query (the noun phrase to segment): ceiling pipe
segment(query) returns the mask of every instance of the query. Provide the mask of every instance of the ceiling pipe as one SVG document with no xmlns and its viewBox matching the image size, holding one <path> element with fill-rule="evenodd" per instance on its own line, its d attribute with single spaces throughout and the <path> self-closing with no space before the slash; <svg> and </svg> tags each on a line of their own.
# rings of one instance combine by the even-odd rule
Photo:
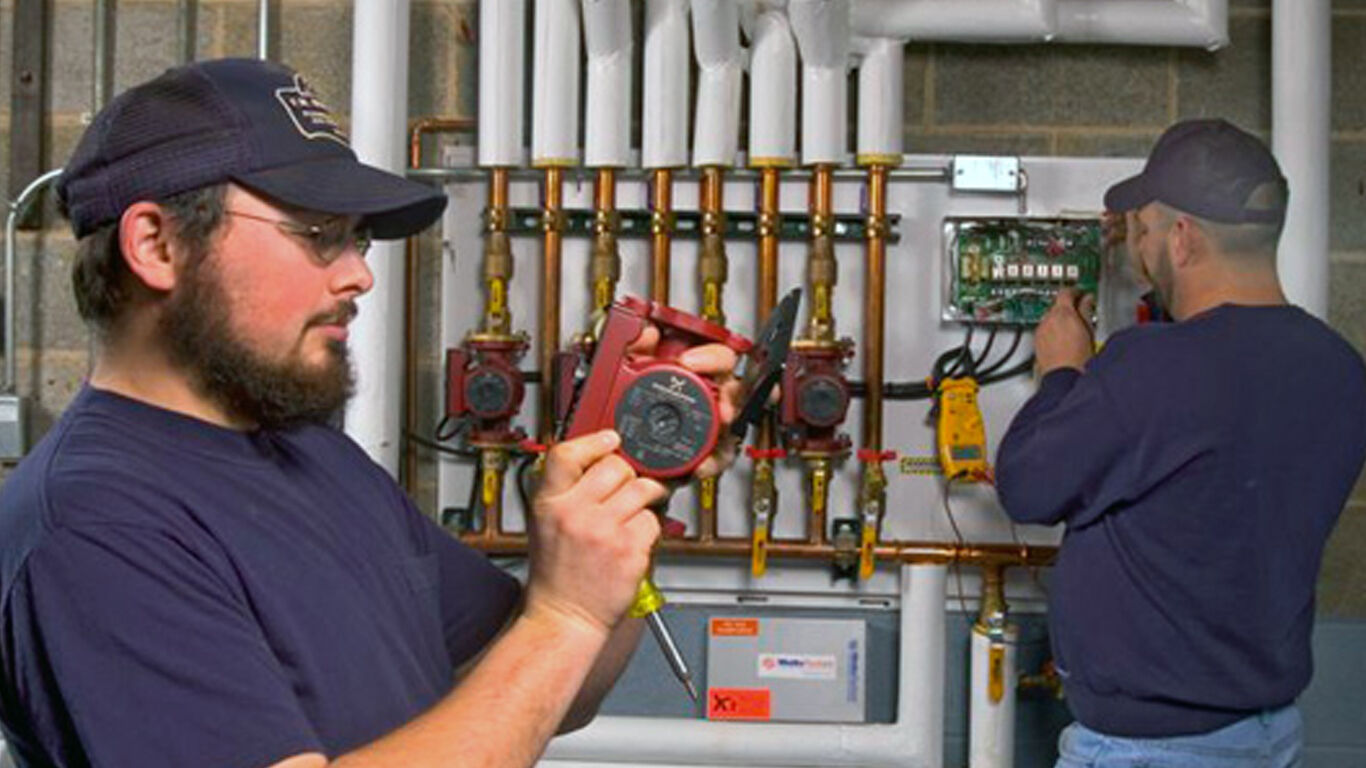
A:
<svg viewBox="0 0 1366 768">
<path fill-rule="evenodd" d="M 791 0 L 788 13 L 802 59 L 802 162 L 806 165 L 842 165 L 845 160 L 847 140 L 847 71 L 850 42 L 850 6 L 848 0 Z"/>
<path fill-rule="evenodd" d="M 690 91 L 691 53 L 689 47 L 688 0 L 646 0 L 645 8 L 643 101 L 642 106 L 642 166 L 648 169 L 682 168 L 688 164 L 687 143 L 689 120 L 687 96 Z"/>
<path fill-rule="evenodd" d="M 892 167 L 899 166 L 903 158 L 903 118 L 904 114 L 903 93 L 904 43 L 900 40 L 880 38 L 870 42 L 860 64 L 858 86 L 857 163 L 861 166 L 882 165 Z"/>
<path fill-rule="evenodd" d="M 355 395 L 348 402 L 344 419 L 345 431 L 392 476 L 398 473 L 401 431 L 403 329 L 404 241 L 379 241 L 373 244 L 368 264 L 375 278 L 372 290 L 358 300 L 360 311 L 352 325 L 351 348 L 357 377 Z M 409 57 L 409 0 L 356 0 L 354 9 L 351 112 L 352 147 L 361 161 L 402 176 L 407 164 L 407 69 Z"/>
<path fill-rule="evenodd" d="M 1329 0 L 1272 0 L 1272 148 L 1289 183 L 1290 195 L 1286 224 L 1280 241 L 1278 267 L 1287 298 L 1322 319 L 1327 319 L 1328 304 L 1331 119 L 1331 9 Z"/>
<path fill-rule="evenodd" d="M 841 725 L 837 724 L 738 723 L 692 719 L 600 716 L 580 731 L 552 740 L 546 752 L 546 764 L 568 761 L 705 766 L 859 766 L 863 768 L 941 768 L 943 761 L 945 605 L 946 565 L 903 565 L 900 570 L 900 643 L 896 721 L 890 724 Z"/>
<path fill-rule="evenodd" d="M 1215 50 L 1228 45 L 1228 0 L 987 0 L 853 0 L 851 23 L 856 35 L 910 39 L 920 42 L 1019 43 L 1045 42 L 1196 47 Z"/>
<path fill-rule="evenodd" d="M 796 163 L 796 144 L 797 53 L 791 27 L 785 14 L 773 8 L 766 8 L 755 19 L 751 39 L 750 117 L 748 147 L 750 165 L 757 167 L 790 167 Z"/>
<path fill-rule="evenodd" d="M 632 70 L 634 48 L 629 0 L 582 0 L 585 48 L 587 53 L 587 94 L 585 140 L 585 165 L 592 167 L 626 167 L 630 161 Z"/>
<path fill-rule="evenodd" d="M 733 166 L 738 148 L 739 123 L 741 100 L 741 80 L 744 64 L 744 52 L 740 45 L 739 5 L 732 0 L 692 0 L 692 25 L 694 49 L 699 69 L 693 148 L 693 164 L 698 167 L 711 166 Z"/>
<path fill-rule="evenodd" d="M 580 14 L 578 0 L 537 0 L 535 7 L 535 45 L 533 66 L 532 165 L 539 167 L 576 165 L 578 159 L 577 138 L 579 119 L 580 59 Z"/>
<path fill-rule="evenodd" d="M 479 35 L 478 152 L 479 164 L 484 167 L 516 167 L 522 165 L 524 138 L 523 122 L 524 106 L 524 46 L 526 15 L 525 0 L 481 0 L 479 11 Z"/>
</svg>

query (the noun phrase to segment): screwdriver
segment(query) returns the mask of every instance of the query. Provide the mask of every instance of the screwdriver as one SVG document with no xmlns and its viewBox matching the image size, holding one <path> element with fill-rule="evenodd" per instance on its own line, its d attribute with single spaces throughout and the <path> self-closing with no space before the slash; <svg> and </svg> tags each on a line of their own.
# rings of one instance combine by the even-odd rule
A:
<svg viewBox="0 0 1366 768">
<path fill-rule="evenodd" d="M 635 601 L 627 614 L 634 618 L 645 618 L 665 658 L 676 677 L 684 687 L 693 701 L 697 701 L 699 697 L 687 665 L 672 636 L 667 624 L 659 611 L 665 603 L 665 598 L 648 575 L 639 584 Z"/>
</svg>

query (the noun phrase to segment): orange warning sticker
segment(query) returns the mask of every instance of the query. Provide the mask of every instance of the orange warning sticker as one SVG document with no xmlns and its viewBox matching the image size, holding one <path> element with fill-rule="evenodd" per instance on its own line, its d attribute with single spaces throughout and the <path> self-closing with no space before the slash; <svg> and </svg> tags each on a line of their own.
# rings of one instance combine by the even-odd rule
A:
<svg viewBox="0 0 1366 768">
<path fill-rule="evenodd" d="M 770 719 L 770 705 L 771 701 L 770 690 L 766 688 L 755 689 L 747 688 L 708 688 L 708 718 L 714 720 L 742 720 L 765 721 Z"/>
<path fill-rule="evenodd" d="M 757 636 L 759 632 L 759 620 L 751 618 L 711 618 L 710 623 L 710 635 L 715 636 Z"/>
</svg>

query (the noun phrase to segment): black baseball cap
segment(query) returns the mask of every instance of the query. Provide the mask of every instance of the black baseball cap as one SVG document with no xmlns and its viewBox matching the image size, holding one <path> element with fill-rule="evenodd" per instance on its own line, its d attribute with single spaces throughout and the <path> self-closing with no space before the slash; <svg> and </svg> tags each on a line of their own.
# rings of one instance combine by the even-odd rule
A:
<svg viewBox="0 0 1366 768">
<path fill-rule="evenodd" d="M 1282 223 L 1289 194 L 1285 179 L 1274 157 L 1261 140 L 1223 119 L 1197 119 L 1179 122 L 1165 131 L 1155 144 L 1142 172 L 1109 188 L 1104 197 L 1106 209 L 1118 212 L 1133 210 L 1155 200 L 1189 214 L 1220 223 Z M 1273 184 L 1276 194 L 1266 194 L 1266 184 Z"/>
<path fill-rule="evenodd" d="M 442 214 L 447 202 L 445 195 L 431 187 L 359 162 L 330 112 L 299 74 L 279 64 L 253 59 L 219 59 L 170 69 L 159 77 L 123 92 L 98 114 L 83 135 L 57 184 L 57 193 L 66 208 L 75 234 L 80 238 L 119 218 L 129 205 L 230 181 L 288 205 L 328 214 L 360 215 L 374 238 L 402 238 L 426 228 Z"/>
</svg>

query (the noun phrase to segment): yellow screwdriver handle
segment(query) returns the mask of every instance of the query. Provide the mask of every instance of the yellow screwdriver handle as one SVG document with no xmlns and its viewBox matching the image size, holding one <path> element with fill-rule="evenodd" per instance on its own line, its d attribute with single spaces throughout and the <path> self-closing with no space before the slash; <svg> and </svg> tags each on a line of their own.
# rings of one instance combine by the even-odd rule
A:
<svg viewBox="0 0 1366 768">
<path fill-rule="evenodd" d="M 628 612 L 629 616 L 633 618 L 642 618 L 658 611 L 663 607 L 666 601 L 661 591 L 655 586 L 650 577 L 646 576 L 639 584 L 635 600 Z"/>
</svg>

